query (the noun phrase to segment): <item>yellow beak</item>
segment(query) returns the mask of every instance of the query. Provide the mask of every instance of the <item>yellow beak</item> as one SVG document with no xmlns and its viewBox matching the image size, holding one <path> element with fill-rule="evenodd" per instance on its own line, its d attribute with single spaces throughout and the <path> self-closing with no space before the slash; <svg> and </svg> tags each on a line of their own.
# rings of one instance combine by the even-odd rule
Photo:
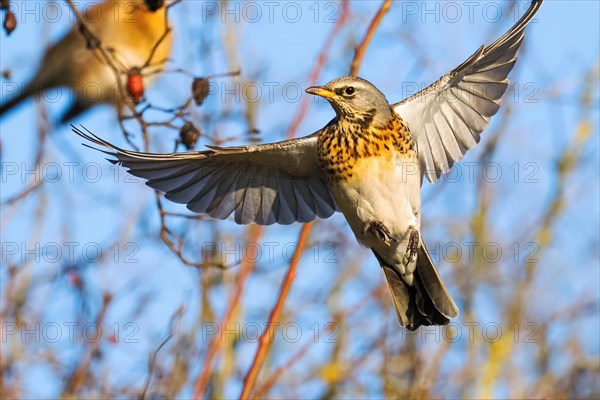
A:
<svg viewBox="0 0 600 400">
<path fill-rule="evenodd" d="M 335 95 L 335 93 L 329 90 L 328 90 L 321 86 L 314 86 L 306 89 L 305 91 L 310 94 L 316 95 L 327 99 L 333 98 Z"/>
</svg>

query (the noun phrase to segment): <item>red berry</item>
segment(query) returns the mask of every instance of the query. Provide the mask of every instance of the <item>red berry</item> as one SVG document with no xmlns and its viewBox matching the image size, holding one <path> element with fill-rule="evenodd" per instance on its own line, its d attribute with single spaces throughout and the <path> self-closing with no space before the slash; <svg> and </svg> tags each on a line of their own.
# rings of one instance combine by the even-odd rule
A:
<svg viewBox="0 0 600 400">
<path fill-rule="evenodd" d="M 8 36 L 9 35 L 15 30 L 15 29 L 17 25 L 17 21 L 15 16 L 13 12 L 9 11 L 7 11 L 5 15 L 4 23 L 3 26 Z"/>
<path fill-rule="evenodd" d="M 117 333 L 112 333 L 108 338 L 108 342 L 113 345 L 118 343 L 118 338 L 116 334 Z"/>
<path fill-rule="evenodd" d="M 80 276 L 77 272 L 73 271 L 69 271 L 67 275 L 68 281 L 73 287 L 80 288 L 83 286 L 83 282 Z"/>
<path fill-rule="evenodd" d="M 127 90 L 130 95 L 133 99 L 136 104 L 140 102 L 142 97 L 144 94 L 144 90 L 143 79 L 140 70 L 136 68 L 132 68 L 128 73 L 127 84 Z"/>
</svg>

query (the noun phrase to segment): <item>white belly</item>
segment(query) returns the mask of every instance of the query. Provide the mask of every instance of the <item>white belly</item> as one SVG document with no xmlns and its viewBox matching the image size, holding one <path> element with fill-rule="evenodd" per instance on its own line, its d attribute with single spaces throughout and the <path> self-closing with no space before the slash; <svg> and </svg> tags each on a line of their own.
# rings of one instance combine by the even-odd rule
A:
<svg viewBox="0 0 600 400">
<path fill-rule="evenodd" d="M 345 181 L 336 182 L 332 186 L 332 192 L 338 206 L 348 221 L 358 241 L 365 246 L 373 249 L 385 260 L 393 266 L 403 262 L 408 242 L 408 235 L 412 227 L 420 231 L 420 173 L 417 158 L 407 158 L 394 152 L 387 157 L 373 157 L 362 159 L 358 162 L 352 172 L 352 177 Z M 365 229 L 372 223 L 380 220 L 390 231 L 390 235 L 395 241 L 387 243 Z"/>
</svg>

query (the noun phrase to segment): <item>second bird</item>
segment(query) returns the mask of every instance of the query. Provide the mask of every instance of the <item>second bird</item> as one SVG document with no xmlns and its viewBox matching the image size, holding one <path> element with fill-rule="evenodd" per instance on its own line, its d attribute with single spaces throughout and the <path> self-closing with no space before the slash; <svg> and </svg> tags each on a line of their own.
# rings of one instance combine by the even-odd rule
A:
<svg viewBox="0 0 600 400">
<path fill-rule="evenodd" d="M 116 89 L 117 80 L 113 69 L 109 66 L 100 52 L 76 24 L 62 39 L 50 47 L 46 52 L 33 79 L 27 84 L 18 85 L 15 94 L 0 106 L 0 117 L 31 97 L 39 99 L 41 94 L 52 88 L 64 87 L 72 90 L 73 103 L 60 119 L 63 124 L 99 103 L 120 104 L 123 98 Z M 110 52 L 111 57 L 121 76 L 122 83 L 127 82 L 127 72 L 136 67 L 142 67 L 151 56 L 148 70 L 153 71 L 159 69 L 169 56 L 172 43 L 172 34 L 167 35 L 153 52 L 165 30 L 165 5 L 153 11 L 150 7 L 155 2 L 140 0 L 126 1 L 108 0 L 99 4 L 93 3 L 81 9 L 84 20 L 95 38 L 99 39 L 101 45 Z M 156 77 L 155 73 L 144 78 L 144 84 L 149 86 Z M 10 39 L 5 39 L 2 46 L 10 46 Z M 142 76 L 146 75 L 143 70 Z"/>
</svg>

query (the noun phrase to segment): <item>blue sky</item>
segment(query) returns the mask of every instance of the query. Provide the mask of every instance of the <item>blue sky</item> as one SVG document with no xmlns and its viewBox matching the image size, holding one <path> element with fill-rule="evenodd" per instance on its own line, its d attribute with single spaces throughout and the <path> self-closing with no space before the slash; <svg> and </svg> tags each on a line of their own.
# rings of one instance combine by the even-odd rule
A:
<svg viewBox="0 0 600 400">
<path fill-rule="evenodd" d="M 122 170 L 117 174 L 101 154 L 80 146 L 81 139 L 59 126 L 47 141 L 43 189 L 16 207 L 2 207 L 2 244 L 39 242 L 42 249 L 55 241 L 64 252 L 64 242 L 80 242 L 77 252 L 92 243 L 119 243 L 118 263 L 108 261 L 87 268 L 85 275 L 92 281 L 89 306 L 96 310 L 104 288 L 118 294 L 108 320 L 123 325 L 131 321 L 132 309 L 146 292 L 157 297 L 135 321 L 141 329 L 127 351 L 109 350 L 109 361 L 133 372 L 121 380 L 144 378 L 147 353 L 166 332 L 169 317 L 183 304 L 192 315 L 198 308 L 197 272 L 182 265 L 155 237 L 159 227 L 152 192 L 141 183 L 127 183 Z M 526 232 L 519 230 L 534 222 L 555 189 L 553 162 L 572 140 L 581 117 L 578 99 L 584 84 L 582 79 L 599 60 L 600 3 L 593 1 L 547 1 L 526 31 L 525 52 L 511 75 L 514 90 L 504 100 L 513 114 L 495 158 L 504 176 L 493 188 L 504 196 L 493 204 L 491 223 L 505 251 Z M 211 43 L 220 43 L 228 24 L 234 24 L 234 15 L 242 16 L 235 28 L 239 51 L 238 57 L 244 78 L 254 81 L 263 90 L 256 124 L 264 141 L 282 140 L 303 94 L 295 92 L 314 83 L 306 80 L 332 24 L 327 17 L 340 6 L 336 2 L 278 2 L 271 22 L 267 16 L 270 8 L 263 2 L 252 2 L 263 14 L 255 19 L 254 10 L 236 2 L 235 14 L 216 13 L 221 18 L 207 17 L 213 2 L 184 1 L 172 10 L 176 44 L 171 69 L 184 68 L 199 76 L 227 71 L 226 51 Z M 391 103 L 402 99 L 410 88 L 430 83 L 463 61 L 480 45 L 492 41 L 516 21 L 514 11 L 506 9 L 504 2 L 450 2 L 455 4 L 427 2 L 396 2 L 377 32 L 359 74 L 381 88 Z M 598 154 L 598 81 L 591 90 L 595 105 L 588 116 L 594 136 L 583 153 L 585 163 L 567 186 L 567 208 L 559 219 L 554 244 L 542 255 L 539 280 L 533 289 L 541 304 L 531 306 L 540 318 L 547 317 L 580 294 L 598 295 Z M 25 187 L 20 174 L 31 165 L 37 146 L 35 104 L 30 101 L 1 120 L 2 160 L 2 202 Z M 0 70 L 11 69 L 14 82 L 24 81 L 34 73 L 44 44 L 59 37 L 69 25 L 65 6 L 64 17 L 55 23 L 38 23 L 26 14 L 11 38 L 3 34 L 0 49 Z M 457 183 L 444 183 L 442 190 L 425 183 L 423 217 L 430 243 L 443 243 L 452 228 L 461 232 L 460 215 L 469 216 L 476 206 L 476 183 L 463 178 Z M 347 73 L 351 55 L 348 47 L 360 40 L 372 15 L 381 3 L 377 1 L 351 2 L 352 18 L 335 42 L 320 83 Z M 256 278 L 249 283 L 246 295 L 248 321 L 262 321 L 273 303 L 287 263 L 260 261 Z M 339 263 L 329 265 L 304 259 L 288 305 L 295 311 L 304 294 L 325 291 L 355 254 L 339 254 Z M 37 285 L 33 295 L 46 321 L 69 321 L 79 306 L 66 288 L 50 283 Z M 112 108 L 103 106 L 76 120 L 97 134 L 120 145 L 124 145 Z M 161 104 L 177 104 L 186 98 L 189 78 L 171 72 L 148 91 L 148 97 Z M 225 222 L 178 225 L 193 240 L 210 237 L 214 225 L 235 239 L 247 229 Z M 313 102 L 299 132 L 306 135 L 320 128 L 335 114 L 325 102 Z M 591 319 L 582 319 L 575 324 L 589 353 L 598 354 L 598 311 Z M 340 214 L 313 234 L 322 251 L 325 242 L 337 240 L 337 229 L 353 240 Z M 342 303 L 353 303 L 365 295 L 365 287 L 375 288 L 382 276 L 367 274 L 364 282 L 353 282 L 343 293 Z M 27 266 L 33 278 L 46 283 L 64 264 L 42 259 Z M 263 242 L 294 242 L 300 225 L 268 227 Z M 307 333 L 312 323 L 328 321 L 327 309 L 301 310 L 299 323 Z M 242 103 L 220 101 L 221 92 L 210 98 L 201 113 L 227 108 L 240 111 Z M 498 298 L 482 295 L 477 310 L 493 320 L 502 316 L 496 314 Z M 235 119 L 208 126 L 231 136 L 242 134 L 246 126 Z M 151 132 L 157 149 L 170 151 L 175 132 L 156 130 Z M 376 262 L 364 250 L 357 252 L 363 270 L 376 269 Z M 482 145 L 468 153 L 459 168 L 466 172 L 465 163 L 477 161 Z M 57 120 L 66 103 L 48 105 L 51 120 Z M 54 395 L 52 384 L 42 390 L 30 383 L 31 394 Z M 240 363 L 248 365 L 254 346 L 247 342 Z M 423 47 L 424 64 L 415 59 L 411 46 Z M 213 304 L 219 316 L 224 304 L 215 293 Z M 69 162 L 77 162 L 72 181 L 67 176 Z M 528 184 L 523 177 L 532 172 L 538 183 Z M 136 262 L 123 263 L 126 252 L 131 251 Z M 310 382 L 316 396 L 323 387 L 317 382 Z M 41 368 L 29 377 L 46 376 L 49 372 Z M 7 81 L 2 79 L 0 97 L 4 100 Z M 237 381 L 227 394 L 236 395 L 240 389 Z M 273 100 L 266 97 L 268 86 L 275 87 Z M 565 326 L 551 333 L 558 342 Z M 123 220 L 137 220 L 123 232 Z M 496 117 L 487 132 L 493 132 L 501 117 Z M 461 300 L 452 279 L 448 279 L 451 290 Z M 53 161 L 62 175 L 53 179 Z M 6 265 L 3 259 L 0 277 L 6 280 Z M 102 175 L 96 183 L 93 175 L 99 167 Z M 69 347 L 63 340 L 59 344 L 66 355 Z M 218 85 L 234 85 L 230 80 L 218 80 Z M 366 342 L 377 334 L 366 330 Z M 381 389 L 374 384 L 371 394 L 378 395 Z M 184 207 L 169 206 L 171 210 L 184 211 Z M 32 216 L 42 215 L 42 226 Z M 194 319 L 188 314 L 184 322 L 190 324 Z M 416 42 L 405 40 L 407 31 Z M 315 358 L 323 357 L 320 349 L 316 349 Z M 501 273 L 511 276 L 510 266 Z M 504 13 L 498 23 L 496 11 Z M 515 166 L 520 179 L 514 180 Z"/>
</svg>

